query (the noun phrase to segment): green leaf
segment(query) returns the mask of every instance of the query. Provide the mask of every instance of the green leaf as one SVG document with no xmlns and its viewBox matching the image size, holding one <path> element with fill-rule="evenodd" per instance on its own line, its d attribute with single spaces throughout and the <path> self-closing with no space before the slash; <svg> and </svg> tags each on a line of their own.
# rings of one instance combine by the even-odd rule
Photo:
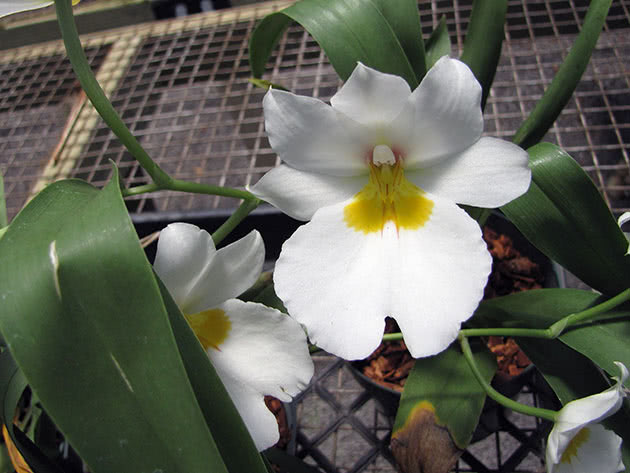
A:
<svg viewBox="0 0 630 473">
<path fill-rule="evenodd" d="M 504 37 L 504 26 L 508 3 L 507 0 L 475 0 L 464 44 L 461 60 L 469 66 L 482 87 L 482 109 L 484 108 L 496 71 L 501 54 L 502 44 Z"/>
<path fill-rule="evenodd" d="M 627 240 L 597 189 L 588 176 L 568 154 L 554 144 L 541 143 L 528 150 L 532 172 L 532 182 L 528 193 L 500 208 L 525 237 L 543 253 L 569 270 L 588 285 L 608 295 L 615 295 L 630 286 L 630 257 L 625 256 L 628 245 Z"/>
<path fill-rule="evenodd" d="M 437 425 L 447 428 L 457 448 L 464 449 L 469 444 L 474 430 L 477 425 L 486 396 L 485 391 L 475 378 L 458 346 L 454 344 L 446 350 L 435 356 L 416 360 L 414 367 L 405 384 L 393 430 L 393 438 L 400 437 L 403 432 L 413 426 L 413 415 L 424 406 L 433 406 Z M 475 360 L 488 383 L 496 371 L 496 361 L 486 348 L 481 346 L 474 346 Z"/>
<path fill-rule="evenodd" d="M 253 32 L 250 42 L 250 63 L 254 77 L 258 78 L 262 76 L 265 64 L 274 46 L 291 20 L 298 22 L 313 36 L 327 55 L 330 61 L 342 80 L 347 80 L 359 61 L 382 72 L 398 75 L 405 79 L 413 90 L 418 84 L 418 79 L 410 62 L 393 28 L 372 0 L 301 0 L 293 5 L 265 17 Z M 410 31 L 411 21 L 406 21 L 404 32 Z M 416 41 L 422 41 L 420 35 Z"/>
<path fill-rule="evenodd" d="M 515 135 L 513 141 L 524 148 L 528 148 L 537 143 L 542 139 L 566 105 L 578 84 L 590 59 L 591 55 L 603 26 L 611 4 L 612 0 L 591 0 L 581 31 L 565 60 L 560 67 L 552 82 L 529 116 L 523 123 Z"/>
<path fill-rule="evenodd" d="M 474 323 L 486 326 L 498 326 L 536 328 L 545 328 L 567 315 L 585 310 L 604 301 L 604 297 L 590 291 L 571 289 L 541 289 L 514 294 L 481 302 L 473 318 Z M 604 320 L 595 320 L 589 323 L 571 327 L 559 337 L 563 343 L 590 359 L 611 376 L 618 375 L 618 368 L 614 365 L 614 361 L 619 361 L 630 367 L 630 345 L 628 341 L 630 334 L 630 304 L 625 304 L 610 311 Z"/>
<path fill-rule="evenodd" d="M 393 2 L 390 0 L 372 0 L 374 3 L 391 26 L 413 69 L 417 80 L 421 81 L 428 69 L 426 62 L 424 42 L 422 36 L 422 31 L 418 9 L 418 5 L 416 0 L 400 0 Z"/>
<path fill-rule="evenodd" d="M 165 287 L 160 283 L 160 287 L 176 341 L 189 378 L 207 424 L 209 426 L 218 448 L 229 471 L 234 472 L 266 473 L 265 465 L 253 442 L 249 433 L 203 348 Z"/>
<path fill-rule="evenodd" d="M 451 54 L 451 43 L 446 21 L 446 17 L 442 16 L 436 29 L 432 33 L 426 44 L 426 59 L 427 69 L 430 69 L 442 56 Z"/>
<path fill-rule="evenodd" d="M 102 192 L 81 181 L 70 180 L 53 183 L 34 198 L 17 216 L 0 242 L 0 299 L 0 329 L 12 354 L 47 413 L 94 473 L 133 472 L 226 471 L 187 376 L 155 278 L 141 248 L 121 196 L 117 173 Z"/>
</svg>

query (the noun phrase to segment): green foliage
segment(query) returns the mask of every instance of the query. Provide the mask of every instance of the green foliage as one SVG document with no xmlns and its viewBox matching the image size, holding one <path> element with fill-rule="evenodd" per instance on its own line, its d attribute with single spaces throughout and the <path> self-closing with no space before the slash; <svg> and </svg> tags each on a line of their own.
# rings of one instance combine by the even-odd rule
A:
<svg viewBox="0 0 630 473">
<path fill-rule="evenodd" d="M 382 72 L 399 75 L 407 81 L 412 89 L 416 87 L 426 71 L 423 45 L 417 8 L 414 0 L 397 1 L 395 9 L 390 2 L 383 0 L 302 0 L 276 13 L 270 14 L 261 21 L 251 36 L 250 45 L 250 63 L 254 77 L 258 78 L 262 76 L 265 64 L 272 50 L 291 20 L 298 22 L 313 36 L 327 55 L 330 61 L 342 80 L 347 80 L 359 61 Z"/>
<path fill-rule="evenodd" d="M 451 54 L 451 43 L 446 21 L 446 17 L 442 16 L 437 28 L 432 33 L 426 44 L 426 61 L 427 69 L 430 69 L 442 56 Z"/>
<path fill-rule="evenodd" d="M 190 376 L 189 356 L 198 343 L 177 326 L 182 316 L 166 310 L 156 280 L 140 246 L 122 199 L 118 180 L 117 176 L 101 191 L 77 180 L 60 181 L 47 187 L 16 217 L 0 242 L 0 298 L 0 329 L 12 354 L 47 413 L 94 472 L 153 472 L 204 471 L 227 472 L 200 405 L 206 406 L 212 401 L 196 397 L 209 383 L 209 368 Z M 246 455 L 247 445 L 240 444 L 241 455 Z M 171 324 L 177 329 L 178 347 Z M 222 395 L 214 393 L 213 402 Z"/>
<path fill-rule="evenodd" d="M 475 378 L 458 346 L 455 344 L 436 356 L 417 359 L 404 387 L 394 426 L 394 433 L 403 428 L 414 408 L 424 401 L 434 406 L 436 417 L 441 425 L 446 427 L 457 447 L 464 449 L 469 443 L 480 416 L 486 396 L 484 389 Z M 474 348 L 476 362 L 488 383 L 496 372 L 496 361 L 485 347 L 478 346 Z"/>
<path fill-rule="evenodd" d="M 514 142 L 524 148 L 528 148 L 542 140 L 544 136 L 566 105 L 578 84 L 585 70 L 598 39 L 610 7 L 612 0 L 592 0 L 590 4 L 580 32 L 571 50 L 559 69 L 552 82 L 526 120 L 521 126 L 514 137 Z"/>
<path fill-rule="evenodd" d="M 504 26 L 508 3 L 507 0 L 475 0 L 461 58 L 471 69 L 482 87 L 482 109 L 484 108 L 495 75 L 498 62 L 500 58 L 504 33 Z"/>
<path fill-rule="evenodd" d="M 548 257 L 556 261 L 592 287 L 608 295 L 615 295 L 630 286 L 630 258 L 625 256 L 628 243 L 605 202 L 588 176 L 581 168 L 565 151 L 553 144 L 542 143 L 529 149 L 532 183 L 527 193 L 501 208 L 523 235 Z"/>
</svg>

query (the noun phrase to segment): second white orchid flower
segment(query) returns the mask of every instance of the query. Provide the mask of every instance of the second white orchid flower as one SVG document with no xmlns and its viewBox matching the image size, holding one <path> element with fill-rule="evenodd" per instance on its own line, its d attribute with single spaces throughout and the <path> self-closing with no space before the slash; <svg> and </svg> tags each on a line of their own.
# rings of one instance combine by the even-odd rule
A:
<svg viewBox="0 0 630 473">
<path fill-rule="evenodd" d="M 381 343 L 386 315 L 395 318 L 413 357 L 429 356 L 444 350 L 456 337 L 461 323 L 470 317 L 481 300 L 492 262 L 478 224 L 455 203 L 491 208 L 499 207 L 526 192 L 531 180 L 527 153 L 508 141 L 482 137 L 481 87 L 468 67 L 460 61 L 443 56 L 428 73 L 414 92 L 401 77 L 381 73 L 360 63 L 340 91 L 331 99 L 332 107 L 316 99 L 270 89 L 264 99 L 265 124 L 271 146 L 284 163 L 267 173 L 251 191 L 296 219 L 311 221 L 297 230 L 284 245 L 274 273 L 275 288 L 291 315 L 306 327 L 311 341 L 324 349 L 347 359 L 365 358 Z"/>
<path fill-rule="evenodd" d="M 560 410 L 558 418 L 548 438 L 546 453 L 547 473 L 616 473 L 624 470 L 620 448 L 622 440 L 618 435 L 598 424 L 604 419 L 614 414 L 621 407 L 624 396 L 624 383 L 628 377 L 628 369 L 621 363 L 615 362 L 621 373 L 613 386 L 604 392 L 569 402 Z"/>
<path fill-rule="evenodd" d="M 314 370 L 303 329 L 294 320 L 278 311 L 257 303 L 248 303 L 234 299 L 253 284 L 260 274 L 264 260 L 264 247 L 259 232 L 253 231 L 243 238 L 217 251 L 209 234 L 193 225 L 175 222 L 161 231 L 154 268 L 188 321 L 203 346 L 248 429 L 257 447 L 261 451 L 275 444 L 279 437 L 276 419 L 264 404 L 264 396 L 269 395 L 288 402 L 308 385 Z"/>
</svg>

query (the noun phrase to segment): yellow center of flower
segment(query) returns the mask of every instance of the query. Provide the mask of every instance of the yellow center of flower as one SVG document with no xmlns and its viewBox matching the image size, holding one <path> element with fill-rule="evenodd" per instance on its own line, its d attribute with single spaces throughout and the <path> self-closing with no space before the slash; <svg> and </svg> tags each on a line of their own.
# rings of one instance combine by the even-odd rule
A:
<svg viewBox="0 0 630 473">
<path fill-rule="evenodd" d="M 397 159 L 391 149 L 385 145 L 379 145 L 374 148 L 370 165 L 370 178 L 368 183 L 353 199 L 344 209 L 344 220 L 349 227 L 366 234 L 382 231 L 387 222 L 391 221 L 395 224 L 397 229 L 416 229 L 422 227 L 427 221 L 431 215 L 434 203 L 424 195 L 423 191 L 405 178 L 400 159 Z"/>
<path fill-rule="evenodd" d="M 588 428 L 582 428 L 571 440 L 565 451 L 563 453 L 561 457 L 561 463 L 571 464 L 573 458 L 577 457 L 577 453 L 580 447 L 585 443 L 586 443 L 590 435 L 590 432 Z"/>
<path fill-rule="evenodd" d="M 231 329 L 231 322 L 223 310 L 219 309 L 210 309 L 190 315 L 185 315 L 186 319 L 195 333 L 197 337 L 206 351 L 210 348 L 220 350 L 219 347 L 226 339 Z"/>
</svg>

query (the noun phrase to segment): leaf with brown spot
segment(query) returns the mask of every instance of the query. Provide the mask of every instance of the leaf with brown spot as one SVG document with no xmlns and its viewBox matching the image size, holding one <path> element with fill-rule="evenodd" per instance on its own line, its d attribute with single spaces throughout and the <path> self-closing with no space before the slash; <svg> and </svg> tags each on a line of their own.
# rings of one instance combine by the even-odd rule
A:
<svg viewBox="0 0 630 473">
<path fill-rule="evenodd" d="M 453 345 L 446 350 L 432 357 L 417 359 L 405 385 L 393 430 L 391 448 L 404 473 L 447 473 L 452 467 L 462 450 L 466 448 L 478 423 L 486 394 L 470 370 L 466 361 L 457 345 Z M 473 347 L 477 364 L 485 379 L 489 382 L 496 370 L 496 361 L 486 347 L 480 344 Z"/>
<path fill-rule="evenodd" d="M 456 446 L 447 428 L 440 425 L 439 421 L 435 416 L 435 410 L 431 404 L 425 401 L 414 408 L 402 429 L 396 431 L 392 438 L 391 449 L 402 473 L 442 473 L 450 471 L 454 466 L 463 451 Z"/>
</svg>

